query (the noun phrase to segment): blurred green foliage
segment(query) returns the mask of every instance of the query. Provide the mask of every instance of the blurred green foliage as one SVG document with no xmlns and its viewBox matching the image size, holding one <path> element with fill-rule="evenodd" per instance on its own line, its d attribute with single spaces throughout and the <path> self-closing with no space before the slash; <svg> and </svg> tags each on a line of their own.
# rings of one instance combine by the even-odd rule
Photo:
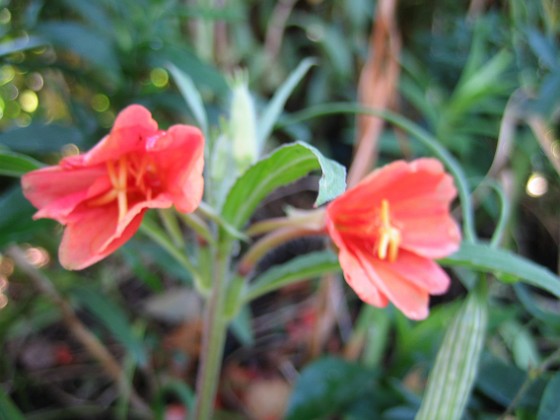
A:
<svg viewBox="0 0 560 420">
<path fill-rule="evenodd" d="M 245 67 L 256 108 L 260 110 L 303 60 L 312 56 L 316 61 L 286 103 L 286 114 L 329 102 L 356 102 L 359 72 L 365 61 L 376 2 L 372 0 L 278 2 L 271 0 L 224 1 L 134 0 L 0 0 L 0 251 L 12 243 L 45 251 L 50 257 L 43 268 L 63 295 L 68 296 L 95 333 L 129 359 L 156 411 L 162 413 L 168 401 L 192 405 L 190 386 L 168 374 L 189 365 L 182 354 L 164 348 L 167 331 L 136 305 L 149 294 L 192 283 L 173 259 L 139 235 L 107 262 L 79 274 L 63 271 L 55 261 L 60 229 L 49 221 L 32 222 L 33 208 L 22 198 L 16 177 L 41 162 L 54 163 L 62 156 L 86 149 L 107 133 L 116 114 L 129 103 L 140 103 L 148 107 L 163 126 L 181 121 L 200 125 L 200 111 L 184 102 L 185 86 L 173 69 L 187 75 L 199 92 L 210 127 L 217 127 L 229 108 L 228 79 L 238 67 Z M 556 273 L 559 265 L 559 176 L 549 158 L 560 160 L 559 122 L 560 92 L 560 9 L 556 0 L 484 2 L 480 11 L 464 2 L 427 0 L 399 4 L 399 25 L 403 35 L 399 111 L 431 132 L 461 162 L 474 189 L 498 159 L 502 161 L 499 173 L 513 210 L 503 243 Z M 450 297 L 433 308 L 429 320 L 413 324 L 394 311 L 366 314 L 351 332 L 366 337 L 363 358 L 355 363 L 329 358 L 311 361 L 296 381 L 289 407 L 289 419 L 340 414 L 349 419 L 373 418 L 410 419 L 417 412 L 427 371 L 431 368 L 447 322 L 455 314 L 464 289 L 458 282 Z M 492 419 L 507 411 L 523 419 L 549 419 L 558 412 L 554 404 L 560 381 L 551 371 L 560 368 L 560 310 L 557 300 L 520 284 L 510 288 L 492 280 L 489 327 L 480 370 L 465 418 Z M 8 258 L 1 259 L 0 278 L 9 279 L 9 302 L 0 312 L 0 341 L 5 344 L 0 361 L 0 412 L 17 419 L 19 410 L 32 418 L 62 418 L 57 415 L 92 417 L 109 406 L 101 396 L 106 383 L 86 365 L 80 384 L 58 381 L 52 394 L 45 391 L 49 377 L 17 352 L 36 342 L 69 340 L 51 303 L 34 292 L 25 276 L 13 274 Z M 322 147 L 343 164 L 349 164 L 355 124 L 354 116 L 340 115 L 287 126 L 272 133 L 277 143 L 300 139 Z M 477 227 L 482 237 L 490 237 L 499 214 L 499 201 L 482 188 L 475 193 Z M 399 143 L 400 133 L 387 128 L 380 143 L 381 160 L 424 155 L 427 151 L 416 143 Z M 552 134 L 552 143 L 541 142 L 526 123 L 540 117 Z M 528 181 L 537 174 L 547 187 L 543 195 L 527 191 Z M 503 151 L 498 148 L 508 109 L 515 110 Z M 279 5 L 291 8 L 284 26 L 279 20 Z M 455 269 L 454 275 L 467 285 L 470 272 Z M 91 402 L 76 412 L 77 402 Z M 359 304 L 350 298 L 351 309 Z"/>
</svg>

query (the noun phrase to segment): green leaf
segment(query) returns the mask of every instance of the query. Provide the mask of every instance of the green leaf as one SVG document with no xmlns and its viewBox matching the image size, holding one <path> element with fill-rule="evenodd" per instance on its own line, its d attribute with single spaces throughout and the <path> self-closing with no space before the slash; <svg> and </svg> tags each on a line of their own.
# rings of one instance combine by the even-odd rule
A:
<svg viewBox="0 0 560 420">
<path fill-rule="evenodd" d="M 74 144 L 80 147 L 84 144 L 84 139 L 81 132 L 77 128 L 53 124 L 46 125 L 38 123 L 34 123 L 26 127 L 11 130 L 0 134 L 0 144 L 9 148 L 15 151 L 27 153 L 44 153 L 59 152 L 66 144 Z"/>
<path fill-rule="evenodd" d="M 375 385 L 375 372 L 358 364 L 349 362 L 338 358 L 329 357 L 318 360 L 307 366 L 301 373 L 294 387 L 285 416 L 287 420 L 297 420 L 318 419 L 343 413 L 354 402 L 358 400 L 366 394 L 372 393 Z"/>
<path fill-rule="evenodd" d="M 261 151 L 275 124 L 282 112 L 285 104 L 291 93 L 307 72 L 315 63 L 314 59 L 308 58 L 302 61 L 298 66 L 290 75 L 284 83 L 279 87 L 271 100 L 260 116 L 257 131 L 257 142 Z"/>
<path fill-rule="evenodd" d="M 516 405 L 516 407 L 537 407 L 546 384 L 544 380 L 538 379 L 532 383 L 526 372 L 511 364 L 507 363 L 488 353 L 482 355 L 479 371 L 479 376 L 476 382 L 477 390 L 501 405 L 505 407 L 509 406 L 514 400 L 523 386 L 528 386 L 521 399 Z"/>
<path fill-rule="evenodd" d="M 297 257 L 282 265 L 273 267 L 255 279 L 250 285 L 245 293 L 244 301 L 248 302 L 267 293 L 293 283 L 323 275 L 323 274 L 340 270 L 338 259 L 331 251 L 321 251 L 311 253 Z"/>
<path fill-rule="evenodd" d="M 137 336 L 128 321 L 126 316 L 121 308 L 89 286 L 72 289 L 72 295 L 84 306 L 99 319 L 99 320 L 126 349 L 133 358 L 136 363 L 144 367 L 147 362 L 147 357 L 146 350 L 142 342 Z"/>
<path fill-rule="evenodd" d="M 33 221 L 32 216 L 35 212 L 35 208 L 23 197 L 20 186 L 17 186 L 9 189 L 0 195 L 0 247 L 13 241 L 18 242 L 29 240 L 34 236 L 33 233 L 37 230 L 44 228 L 47 221 Z"/>
<path fill-rule="evenodd" d="M 0 57 L 11 54 L 35 48 L 41 47 L 47 44 L 46 41 L 38 37 L 34 37 L 24 36 L 25 37 L 16 38 L 11 40 L 0 43 Z"/>
<path fill-rule="evenodd" d="M 439 260 L 443 265 L 460 266 L 466 267 L 474 270 L 493 273 L 501 280 L 505 282 L 515 282 L 521 279 L 526 283 L 547 291 L 560 298 L 560 278 L 545 268 L 522 257 L 507 250 L 494 248 L 486 244 L 478 244 L 463 242 L 459 251 L 452 255 L 443 259 Z"/>
<path fill-rule="evenodd" d="M 110 39 L 101 33 L 86 26 L 78 23 L 67 21 L 51 21 L 37 26 L 38 32 L 51 42 L 55 46 L 65 50 L 70 51 L 86 60 L 91 65 L 106 72 L 105 75 L 112 77 L 113 81 L 117 81 L 119 76 L 120 65 L 116 51 Z"/>
<path fill-rule="evenodd" d="M 191 78 L 198 90 L 202 90 L 202 87 L 210 89 L 215 95 L 225 95 L 229 90 L 228 86 L 222 74 L 215 67 L 204 62 L 192 51 L 185 48 L 185 42 L 175 44 L 167 44 L 160 50 L 149 53 L 148 60 L 151 66 L 167 66 L 170 62 L 180 69 Z"/>
<path fill-rule="evenodd" d="M 537 420 L 560 419 L 560 406 L 558 403 L 558 398 L 560 395 L 560 373 L 556 373 L 546 386 L 544 394 L 539 407 Z"/>
<path fill-rule="evenodd" d="M 321 169 L 323 173 L 319 185 L 319 192 L 315 205 L 318 206 L 340 195 L 345 189 L 345 168 L 336 162 L 326 158 L 314 147 L 300 142 L 291 144 L 280 147 L 248 169 L 235 183 L 229 193 L 224 204 L 222 213 L 225 220 L 231 224 L 233 228 L 238 229 L 242 228 L 257 207 L 267 195 L 279 187 L 286 185 L 306 175 L 312 171 Z"/>
<path fill-rule="evenodd" d="M 0 148 L 0 175 L 18 177 L 30 171 L 40 168 L 43 164 L 30 157 L 7 150 Z"/>
<path fill-rule="evenodd" d="M 3 389 L 0 388 L 0 420 L 24 420 L 25 418 L 24 416 L 18 408 L 6 394 Z"/>
<path fill-rule="evenodd" d="M 444 419 L 449 420 L 460 419 L 467 403 L 476 374 L 485 336 L 488 316 L 487 301 L 487 294 L 472 290 L 460 310 L 452 320 L 447 330 L 441 347 L 438 353 L 435 364 L 428 381 L 427 389 L 417 416 L 416 420 Z"/>
<path fill-rule="evenodd" d="M 516 283 L 513 287 L 516 294 L 520 302 L 531 315 L 532 316 L 542 321 L 551 327 L 560 329 L 560 313 L 552 312 L 547 305 L 544 304 L 545 302 L 540 303 L 540 299 L 538 299 L 537 294 L 531 293 L 526 286 L 520 283 Z M 549 307 L 553 309 L 553 306 Z"/>
<path fill-rule="evenodd" d="M 203 102 L 200 94 L 192 80 L 189 76 L 172 63 L 168 63 L 167 67 L 171 73 L 183 97 L 187 103 L 197 122 L 200 126 L 205 136 L 208 137 L 208 126 L 207 117 Z"/>
</svg>

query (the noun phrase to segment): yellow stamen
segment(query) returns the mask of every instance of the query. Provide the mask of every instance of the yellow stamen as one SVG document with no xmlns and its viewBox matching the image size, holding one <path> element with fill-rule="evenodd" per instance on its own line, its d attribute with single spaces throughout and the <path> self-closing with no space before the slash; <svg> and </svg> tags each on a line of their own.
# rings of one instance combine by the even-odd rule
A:
<svg viewBox="0 0 560 420">
<path fill-rule="evenodd" d="M 384 198 L 381 203 L 380 215 L 381 225 L 379 228 L 379 237 L 377 243 L 377 254 L 379 258 L 383 260 L 388 259 L 389 262 L 394 262 L 398 255 L 399 246 L 401 241 L 401 237 L 400 230 L 391 224 L 389 202 Z"/>
<path fill-rule="evenodd" d="M 108 203 L 116 199 L 117 197 L 117 191 L 114 189 L 112 189 L 95 199 L 88 202 L 88 205 L 92 207 L 100 206 Z"/>
<path fill-rule="evenodd" d="M 113 186 L 117 192 L 118 207 L 119 213 L 118 220 L 121 221 L 127 213 L 127 165 L 126 158 L 122 157 L 119 161 L 119 166 L 117 184 Z"/>
</svg>

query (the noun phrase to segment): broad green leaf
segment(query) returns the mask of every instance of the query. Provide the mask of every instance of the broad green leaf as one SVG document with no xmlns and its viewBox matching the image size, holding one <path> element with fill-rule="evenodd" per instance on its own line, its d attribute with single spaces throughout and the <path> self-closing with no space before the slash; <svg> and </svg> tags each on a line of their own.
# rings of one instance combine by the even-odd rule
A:
<svg viewBox="0 0 560 420">
<path fill-rule="evenodd" d="M 59 152 L 66 144 L 74 144 L 80 147 L 84 145 L 84 139 L 81 133 L 78 129 L 55 124 L 51 124 L 47 125 L 38 123 L 34 123 L 26 127 L 11 130 L 0 134 L 0 144 L 18 152 L 31 153 L 42 153 Z"/>
<path fill-rule="evenodd" d="M 291 183 L 315 170 L 322 170 L 322 175 L 319 184 L 319 192 L 315 205 L 318 206 L 336 197 L 345 190 L 345 168 L 334 161 L 326 158 L 314 147 L 300 142 L 291 144 L 280 147 L 248 169 L 236 182 L 231 189 L 224 204 L 222 214 L 224 219 L 236 229 L 242 228 L 257 207 L 267 195 L 279 187 Z"/>
<path fill-rule="evenodd" d="M 276 290 L 284 286 L 307 279 L 317 277 L 323 274 L 339 270 L 340 268 L 337 257 L 331 251 L 321 251 L 311 253 L 297 257 L 284 264 L 273 267 L 255 279 L 250 285 L 245 293 L 244 301 L 248 302 L 271 291 Z"/>
<path fill-rule="evenodd" d="M 487 299 L 487 294 L 474 289 L 469 295 L 460 310 L 452 320 L 447 330 L 441 347 L 438 353 L 434 367 L 430 374 L 426 391 L 419 411 L 415 420 L 445 419 L 449 420 L 460 419 L 466 406 L 477 371 L 485 335 L 488 316 Z"/>
<path fill-rule="evenodd" d="M 9 396 L 5 394 L 4 390 L 0 388 L 0 420 L 24 420 L 25 418 L 24 416 L 18 408 L 9 397 Z"/>
<path fill-rule="evenodd" d="M 326 418 L 333 415 L 345 413 L 347 408 L 354 402 L 362 398 L 367 394 L 373 394 L 376 378 L 375 372 L 355 363 L 332 357 L 327 357 L 314 362 L 306 367 L 298 378 L 291 395 L 285 417 L 288 420 L 302 420 Z"/>
<path fill-rule="evenodd" d="M 72 289 L 72 295 L 84 306 L 99 319 L 99 320 L 127 350 L 138 365 L 145 366 L 147 362 L 147 357 L 146 350 L 142 342 L 137 336 L 133 330 L 121 308 L 89 286 Z"/>
<path fill-rule="evenodd" d="M 32 170 L 40 168 L 42 164 L 34 159 L 24 155 L 0 148 L 0 175 L 18 177 Z"/>
<path fill-rule="evenodd" d="M 466 267 L 474 270 L 493 273 L 501 280 L 505 282 L 515 282 L 521 279 L 526 283 L 547 291 L 560 298 L 560 278 L 545 268 L 507 250 L 494 248 L 486 244 L 478 244 L 463 242 L 459 251 L 452 255 L 440 260 L 443 265 L 460 266 Z"/>
<path fill-rule="evenodd" d="M 552 378 L 547 385 L 545 389 L 544 394 L 539 407 L 537 420 L 541 420 L 560 419 L 560 404 L 558 403 L 558 399 L 560 395 L 560 373 L 556 373 Z"/>
<path fill-rule="evenodd" d="M 275 124 L 282 112 L 285 104 L 291 93 L 307 72 L 315 63 L 314 59 L 306 58 L 299 65 L 290 75 L 284 83 L 279 87 L 271 100 L 260 116 L 257 131 L 257 142 L 261 151 Z"/>
<path fill-rule="evenodd" d="M 206 136 L 208 135 L 208 126 L 207 117 L 203 102 L 199 92 L 196 87 L 191 78 L 185 73 L 173 64 L 169 63 L 167 67 L 171 73 L 183 97 L 187 103 L 197 122 Z"/>
</svg>

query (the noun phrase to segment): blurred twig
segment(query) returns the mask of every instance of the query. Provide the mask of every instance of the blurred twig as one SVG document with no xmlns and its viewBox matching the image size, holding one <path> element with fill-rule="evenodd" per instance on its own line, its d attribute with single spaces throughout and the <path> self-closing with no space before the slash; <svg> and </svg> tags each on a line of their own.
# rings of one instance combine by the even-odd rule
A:
<svg viewBox="0 0 560 420">
<path fill-rule="evenodd" d="M 264 48 L 267 55 L 269 65 L 274 65 L 280 50 L 287 21 L 297 0 L 281 0 L 276 3 L 268 27 L 265 38 L 265 44 Z"/>
<path fill-rule="evenodd" d="M 534 115 L 527 118 L 527 122 L 530 127 L 531 128 L 541 147 L 544 152 L 555 169 L 558 175 L 560 175 L 560 159 L 555 156 L 553 152 L 554 132 L 540 116 Z"/>
<path fill-rule="evenodd" d="M 401 47 L 401 38 L 397 27 L 396 16 L 397 0 L 380 0 L 377 4 L 376 19 L 370 38 L 368 60 L 361 73 L 358 93 L 361 105 L 381 110 L 387 109 L 394 100 L 397 90 L 397 85 L 400 71 L 399 58 Z M 358 117 L 354 159 L 350 168 L 348 178 L 348 186 L 351 187 L 360 181 L 371 169 L 374 165 L 377 157 L 377 148 L 384 121 L 378 117 L 362 115 Z"/>
<path fill-rule="evenodd" d="M 16 263 L 20 270 L 27 275 L 37 289 L 51 300 L 58 307 L 62 314 L 63 321 L 74 336 L 96 360 L 98 360 L 108 376 L 112 378 L 117 385 L 121 393 L 125 395 L 129 394 L 131 404 L 141 413 L 150 413 L 150 409 L 131 387 L 127 381 L 123 370 L 117 361 L 97 338 L 79 319 L 71 306 L 57 291 L 54 287 L 50 279 L 35 267 L 28 262 L 24 251 L 19 247 L 14 245 L 9 248 L 7 253 Z"/>
</svg>

